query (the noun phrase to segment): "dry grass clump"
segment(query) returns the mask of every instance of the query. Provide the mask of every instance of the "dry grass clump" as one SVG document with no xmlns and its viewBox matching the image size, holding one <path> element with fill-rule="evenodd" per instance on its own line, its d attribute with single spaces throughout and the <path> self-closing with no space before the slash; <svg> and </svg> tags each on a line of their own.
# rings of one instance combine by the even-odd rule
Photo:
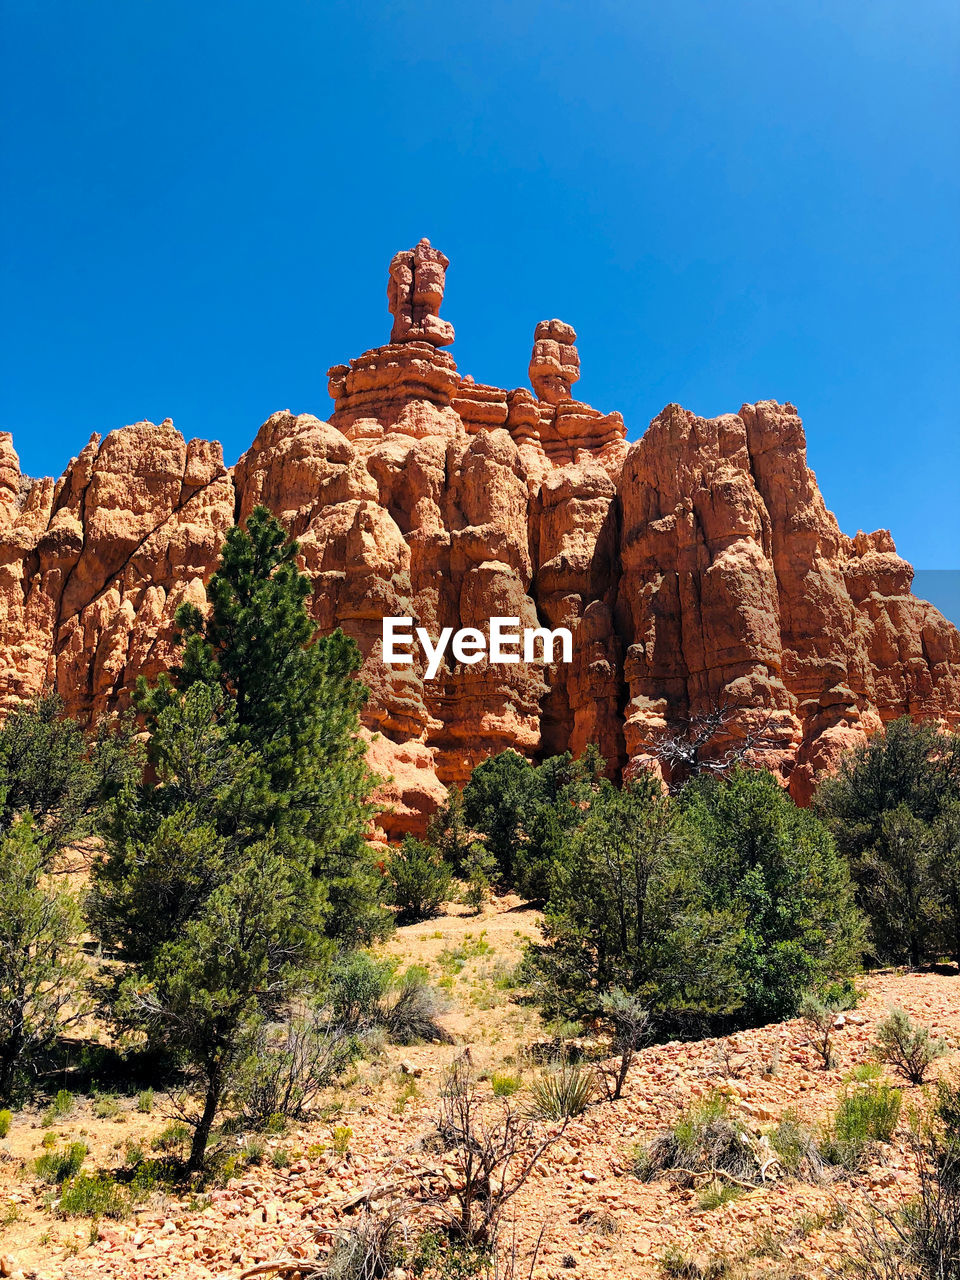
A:
<svg viewBox="0 0 960 1280">
<path fill-rule="evenodd" d="M 688 1108 L 674 1126 L 661 1132 L 637 1154 L 635 1164 L 636 1173 L 646 1181 L 668 1172 L 678 1174 L 697 1187 L 720 1181 L 747 1188 L 753 1187 L 766 1179 L 769 1171 L 778 1163 L 776 1154 L 766 1140 L 753 1137 L 740 1120 L 731 1115 L 729 1102 L 722 1094 L 714 1093 Z"/>
</svg>

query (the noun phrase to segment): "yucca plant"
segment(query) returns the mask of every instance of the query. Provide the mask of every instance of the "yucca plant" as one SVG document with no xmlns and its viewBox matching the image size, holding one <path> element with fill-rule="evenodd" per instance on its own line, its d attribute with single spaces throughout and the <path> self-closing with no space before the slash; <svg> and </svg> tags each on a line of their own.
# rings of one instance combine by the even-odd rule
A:
<svg viewBox="0 0 960 1280">
<path fill-rule="evenodd" d="M 535 1118 L 557 1120 L 569 1118 L 582 1114 L 593 1098 L 597 1082 L 595 1072 L 589 1068 L 570 1063 L 557 1070 L 540 1073 L 530 1087 L 529 1111 Z"/>
</svg>

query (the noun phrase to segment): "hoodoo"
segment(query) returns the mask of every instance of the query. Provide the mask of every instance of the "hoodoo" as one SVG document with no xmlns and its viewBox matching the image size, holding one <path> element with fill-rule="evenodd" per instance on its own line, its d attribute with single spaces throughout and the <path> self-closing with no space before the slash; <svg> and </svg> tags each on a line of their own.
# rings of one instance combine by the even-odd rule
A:
<svg viewBox="0 0 960 1280">
<path fill-rule="evenodd" d="M 574 328 L 553 318 L 535 326 L 529 388 L 503 389 L 461 375 L 450 352 L 454 330 L 440 315 L 448 260 L 426 240 L 394 257 L 389 272 L 390 341 L 330 370 L 331 420 L 282 411 L 269 418 L 235 468 L 227 469 L 218 444 L 183 438 L 171 423 L 140 423 L 94 437 L 57 481 L 23 478 L 10 435 L 0 435 L 0 697 L 4 708 L 49 686 L 60 691 L 70 711 L 89 720 L 127 700 L 138 674 L 153 675 L 170 657 L 173 614 L 185 598 L 200 602 L 228 527 L 265 502 L 300 540 L 303 565 L 314 581 L 313 613 L 323 631 L 339 626 L 359 642 L 371 695 L 363 714 L 373 767 L 385 777 L 386 833 L 420 830 L 448 784 L 463 782 L 479 759 L 508 747 L 533 756 L 597 744 L 613 772 L 645 766 L 658 735 L 721 703 L 735 709 L 726 733 L 742 737 L 764 724 L 759 756 L 804 802 L 818 772 L 884 722 L 903 714 L 960 724 L 960 634 L 932 606 L 910 594 L 912 572 L 885 531 L 846 537 L 826 506 L 807 463 L 803 427 L 794 406 L 766 401 L 708 421 L 670 404 L 631 445 L 620 413 L 603 413 L 572 397 L 580 371 Z M 570 629 L 573 661 L 548 666 L 443 660 L 429 681 L 419 650 L 410 665 L 393 666 L 382 658 L 382 620 L 407 616 L 434 638 L 446 628 L 486 630 L 491 617 L 517 618 L 519 629 Z"/>
</svg>

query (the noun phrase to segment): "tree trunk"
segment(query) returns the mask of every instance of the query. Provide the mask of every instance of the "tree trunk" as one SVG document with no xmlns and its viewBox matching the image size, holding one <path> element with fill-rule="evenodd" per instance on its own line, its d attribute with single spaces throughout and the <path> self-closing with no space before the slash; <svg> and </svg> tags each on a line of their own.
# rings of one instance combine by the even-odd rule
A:
<svg viewBox="0 0 960 1280">
<path fill-rule="evenodd" d="M 221 1085 L 218 1070 L 209 1077 L 203 1111 L 194 1132 L 188 1164 L 188 1172 L 196 1172 L 202 1167 L 211 1129 L 220 1103 Z"/>
<path fill-rule="evenodd" d="M 13 1032 L 0 1046 L 0 1102 L 8 1102 L 12 1094 L 16 1075 L 16 1067 L 22 1048 L 22 1036 Z"/>
<path fill-rule="evenodd" d="M 620 1064 L 615 1085 L 614 1095 L 613 1095 L 615 1101 L 621 1099 L 623 1089 L 626 1079 L 634 1054 L 634 1050 L 632 1046 L 622 1050 Z"/>
</svg>

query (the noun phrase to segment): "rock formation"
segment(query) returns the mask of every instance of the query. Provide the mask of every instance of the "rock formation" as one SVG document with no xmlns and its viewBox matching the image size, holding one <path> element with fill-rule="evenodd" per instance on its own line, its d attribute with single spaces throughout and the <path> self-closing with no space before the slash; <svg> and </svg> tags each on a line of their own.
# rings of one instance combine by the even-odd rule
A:
<svg viewBox="0 0 960 1280">
<path fill-rule="evenodd" d="M 397 253 L 392 260 L 389 269 L 388 294 L 389 309 L 394 318 L 391 343 L 422 341 L 438 348 L 454 342 L 454 330 L 450 323 L 439 318 L 439 308 L 443 298 L 446 272 L 450 260 L 431 246 L 428 239 L 422 238 L 414 249 Z"/>
<path fill-rule="evenodd" d="M 315 582 L 313 612 L 322 631 L 340 626 L 358 642 L 371 695 L 364 716 L 373 767 L 385 778 L 385 833 L 419 830 L 448 785 L 463 782 L 479 759 L 510 746 L 533 756 L 598 744 L 613 774 L 649 765 L 657 738 L 720 703 L 734 707 L 730 739 L 764 729 L 755 755 L 806 802 L 818 773 L 887 720 L 903 714 L 960 723 L 960 635 L 932 606 L 910 595 L 911 572 L 886 532 L 844 536 L 807 469 L 802 425 L 794 407 L 766 401 L 708 421 L 670 404 L 629 447 L 623 421 L 571 398 L 580 367 L 572 327 L 555 319 L 536 326 L 528 389 L 503 390 L 460 375 L 449 352 L 454 330 L 439 315 L 448 260 L 424 240 L 390 265 L 391 341 L 329 371 L 331 420 L 282 412 L 269 418 L 235 468 L 225 469 L 219 444 L 184 440 L 170 422 L 137 424 L 93 439 L 56 482 L 23 478 L 10 436 L 0 433 L 0 708 L 49 687 L 59 689 L 70 711 L 90 720 L 125 701 L 138 674 L 152 675 L 171 657 L 171 618 L 182 599 L 200 601 L 227 529 L 261 501 L 274 509 L 300 541 L 303 566 Z M 549 667 L 446 663 L 430 682 L 419 659 L 410 667 L 384 664 L 380 643 L 383 616 L 411 616 L 434 636 L 444 627 L 486 626 L 490 616 L 516 616 L 523 626 L 568 626 L 574 633 L 573 662 Z"/>
</svg>

